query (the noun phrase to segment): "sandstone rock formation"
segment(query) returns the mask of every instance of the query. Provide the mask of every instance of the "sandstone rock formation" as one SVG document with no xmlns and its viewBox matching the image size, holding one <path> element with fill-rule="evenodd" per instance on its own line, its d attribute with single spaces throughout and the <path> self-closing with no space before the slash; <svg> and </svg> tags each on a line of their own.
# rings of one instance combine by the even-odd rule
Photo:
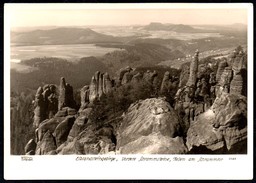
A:
<svg viewBox="0 0 256 183">
<path fill-rule="evenodd" d="M 59 99 L 58 110 L 60 110 L 64 107 L 69 107 L 74 108 L 75 104 L 75 102 L 73 96 L 73 89 L 71 85 L 65 82 L 65 78 L 62 77 L 60 80 L 59 93 Z"/>
<path fill-rule="evenodd" d="M 121 154 L 132 154 L 136 153 L 139 154 L 143 153 L 156 154 L 167 153 L 165 154 L 185 153 L 187 150 L 183 142 L 182 138 L 177 136 L 181 133 L 180 132 L 181 128 L 179 122 L 178 117 L 168 103 L 163 99 L 151 98 L 153 99 L 147 99 L 143 101 L 140 101 L 130 106 L 126 114 L 118 131 L 117 142 L 117 147 Z"/>
<path fill-rule="evenodd" d="M 54 137 L 51 132 L 47 131 L 44 135 L 42 140 L 41 141 L 37 143 L 36 155 L 43 155 L 52 154 L 56 154 L 56 152 L 53 152 L 57 149 L 56 148 Z"/>
<path fill-rule="evenodd" d="M 105 93 L 105 94 L 110 92 L 111 91 L 113 86 L 112 87 L 112 82 L 108 73 L 104 73 L 103 78 L 103 93 Z"/>
<path fill-rule="evenodd" d="M 98 71 L 97 71 L 93 77 L 92 76 L 91 82 L 89 88 L 89 102 L 92 103 L 97 99 L 98 99 L 104 94 L 106 94 L 110 92 L 113 86 L 112 87 L 112 82 L 110 78 L 108 73 L 103 74 Z"/>
<path fill-rule="evenodd" d="M 128 67 L 121 69 L 115 81 L 110 79 L 109 74 L 97 72 L 93 75 L 90 86 L 84 86 L 81 90 L 81 105 L 78 113 L 74 107 L 73 89 L 70 85 L 65 83 L 65 78 L 61 79 L 58 103 L 55 85 L 46 85 L 38 89 L 35 99 L 35 122 L 36 126 L 35 137 L 28 142 L 25 148 L 25 153 L 31 155 L 36 154 L 40 155 L 61 154 L 164 154 L 183 154 L 190 153 L 194 154 L 221 153 L 246 153 L 247 137 L 247 99 L 244 95 L 246 64 L 246 57 L 244 52 L 235 53 L 229 57 L 227 61 L 220 62 L 218 68 L 211 69 L 211 64 L 205 63 L 199 65 L 198 50 L 194 59 L 185 73 L 189 76 L 180 80 L 179 88 L 175 96 L 174 106 L 171 92 L 174 87 L 176 92 L 178 78 L 171 77 L 169 72 L 165 73 L 163 79 L 159 77 L 157 71 L 142 71 Z M 156 95 L 152 94 L 148 99 L 138 100 L 123 110 L 118 110 L 113 116 L 106 112 L 103 104 L 93 103 L 94 101 L 104 97 L 106 93 L 113 92 L 113 97 L 119 86 L 122 91 L 137 83 L 140 83 L 137 88 L 146 86 L 148 84 L 157 91 Z M 94 121 L 95 110 L 95 108 L 104 114 Z"/>
<path fill-rule="evenodd" d="M 86 108 L 89 103 L 89 95 L 90 93 L 89 86 L 85 85 L 87 86 L 85 86 L 80 90 L 81 104 L 79 111 L 81 111 Z"/>
<path fill-rule="evenodd" d="M 35 154 L 36 146 L 37 145 L 35 141 L 33 140 L 35 139 L 30 139 L 32 140 L 28 140 L 30 141 L 26 144 L 25 149 L 25 154 L 30 155 L 34 155 Z"/>
<path fill-rule="evenodd" d="M 186 85 L 189 86 L 195 86 L 197 79 L 198 66 L 199 58 L 198 60 L 199 52 L 198 50 L 197 50 L 194 56 L 194 60 L 192 62 L 191 60 L 190 67 L 190 71 L 189 78 Z"/>
<path fill-rule="evenodd" d="M 223 72 L 226 66 L 227 67 L 228 66 L 226 61 L 224 60 L 225 61 L 221 61 L 218 66 L 218 69 L 216 75 L 216 81 L 219 82 L 221 78 Z"/>
<path fill-rule="evenodd" d="M 243 94 L 244 92 L 243 93 L 245 78 L 243 78 L 242 74 L 242 70 L 244 67 L 245 63 L 245 56 L 244 52 L 240 52 L 239 54 L 234 57 L 232 68 L 233 72 L 233 78 L 230 84 L 230 93 L 235 94 Z"/>
<path fill-rule="evenodd" d="M 209 153 L 215 152 L 218 153 L 223 153 L 231 151 L 238 153 L 244 153 L 246 150 L 246 148 L 242 148 L 240 147 L 246 145 L 247 133 L 247 104 L 246 97 L 239 95 L 235 95 L 226 93 L 222 93 L 222 95 L 216 99 L 211 108 L 211 109 L 200 115 L 196 122 L 193 123 L 189 129 L 187 135 L 187 146 L 189 150 L 194 151 L 197 149 L 204 148 L 209 150 Z M 237 148 L 237 152 L 233 150 Z"/>
<path fill-rule="evenodd" d="M 34 121 L 33 123 L 35 128 L 37 128 L 42 121 L 48 118 L 50 118 L 54 116 L 58 109 L 58 100 L 56 92 L 56 86 L 51 84 L 52 85 L 46 85 L 42 88 L 43 87 L 39 87 L 37 91 L 35 96 L 34 107 Z"/>
<path fill-rule="evenodd" d="M 153 72 L 149 70 L 146 71 L 148 72 L 145 72 L 143 76 L 143 80 L 151 84 L 153 84 L 153 83 L 155 79 L 158 75 L 156 71 L 153 71 Z"/>
<path fill-rule="evenodd" d="M 170 81 L 171 77 L 170 79 L 170 74 L 167 70 L 167 72 L 165 72 L 162 82 L 160 89 L 160 93 L 165 93 L 169 91 L 171 84 L 171 79 Z"/>
<path fill-rule="evenodd" d="M 56 142 L 56 146 L 58 147 L 67 140 L 67 138 L 72 127 L 74 123 L 75 119 L 73 116 L 70 116 L 65 119 L 65 120 L 58 124 L 58 125 L 55 129 L 53 134 L 55 137 Z"/>
<path fill-rule="evenodd" d="M 43 91 L 42 87 L 39 87 L 36 94 L 35 98 L 35 102 L 34 105 L 35 106 L 34 113 L 34 126 L 37 127 L 38 127 L 41 122 L 46 118 L 46 109 L 45 111 L 46 105 L 44 101 L 43 94 L 42 96 Z"/>
</svg>

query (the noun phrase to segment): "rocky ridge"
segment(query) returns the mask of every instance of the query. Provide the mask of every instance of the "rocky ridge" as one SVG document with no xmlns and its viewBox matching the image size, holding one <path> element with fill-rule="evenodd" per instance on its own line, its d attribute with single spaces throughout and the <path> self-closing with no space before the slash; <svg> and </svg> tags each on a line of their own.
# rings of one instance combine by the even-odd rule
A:
<svg viewBox="0 0 256 183">
<path fill-rule="evenodd" d="M 141 72 L 133 68 L 127 67 L 120 70 L 115 78 L 110 78 L 109 74 L 97 72 L 92 77 L 90 85 L 84 86 L 81 90 L 81 104 L 78 110 L 74 100 L 72 86 L 66 83 L 65 79 L 61 77 L 58 95 L 55 85 L 47 85 L 38 88 L 35 98 L 34 118 L 35 138 L 30 140 L 25 147 L 25 153 L 30 155 L 63 154 L 104 154 L 108 153 L 119 154 L 175 154 L 198 153 L 246 153 L 245 149 L 247 137 L 247 100 L 244 88 L 246 85 L 243 73 L 246 72 L 246 55 L 243 51 L 235 52 L 225 61 L 219 62 L 217 70 L 206 74 L 199 69 L 199 52 L 197 51 L 190 66 L 186 85 L 179 88 L 176 93 L 173 107 L 167 102 L 166 97 L 153 96 L 147 99 L 135 102 L 120 116 L 98 125 L 90 119 L 95 103 L 110 93 L 115 92 L 116 88 L 129 84 L 134 85 L 143 82 L 151 84 L 160 94 L 169 93 L 177 88 L 178 84 L 169 72 L 165 73 L 161 81 L 161 86 L 157 88 L 158 73 L 154 71 Z M 210 70 L 209 65 L 204 65 L 203 68 Z"/>
</svg>

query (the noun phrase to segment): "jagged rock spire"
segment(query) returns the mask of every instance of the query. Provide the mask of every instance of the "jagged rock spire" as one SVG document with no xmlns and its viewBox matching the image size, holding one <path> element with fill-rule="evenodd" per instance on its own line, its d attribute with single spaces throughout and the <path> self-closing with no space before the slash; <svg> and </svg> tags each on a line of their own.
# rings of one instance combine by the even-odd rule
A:
<svg viewBox="0 0 256 183">
<path fill-rule="evenodd" d="M 112 83 L 108 73 L 103 74 L 98 71 L 96 71 L 96 72 L 92 78 L 91 81 L 89 88 L 89 102 L 91 103 L 98 98 L 99 98 L 104 94 L 106 94 L 110 92 L 112 88 Z"/>
<path fill-rule="evenodd" d="M 195 86 L 197 78 L 198 67 L 199 57 L 198 59 L 199 53 L 199 52 L 200 51 L 196 50 L 194 58 L 195 59 L 191 61 L 190 66 L 190 72 L 188 81 L 186 85 L 189 86 Z"/>
<path fill-rule="evenodd" d="M 160 90 L 160 93 L 168 92 L 170 83 L 170 74 L 167 70 L 167 72 L 165 72 L 162 82 Z"/>
<path fill-rule="evenodd" d="M 59 97 L 58 110 L 60 110 L 64 107 L 74 107 L 75 103 L 73 96 L 73 88 L 70 84 L 66 83 L 66 82 L 64 77 L 61 77 L 60 81 L 59 92 Z"/>
</svg>

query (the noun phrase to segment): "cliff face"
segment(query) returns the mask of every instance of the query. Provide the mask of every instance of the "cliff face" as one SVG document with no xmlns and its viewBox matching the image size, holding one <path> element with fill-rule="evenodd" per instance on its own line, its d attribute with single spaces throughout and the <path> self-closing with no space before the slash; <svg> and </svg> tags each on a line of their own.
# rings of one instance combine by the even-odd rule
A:
<svg viewBox="0 0 256 183">
<path fill-rule="evenodd" d="M 189 77 L 184 87 L 180 87 L 175 96 L 174 107 L 169 103 L 169 95 L 178 85 L 177 80 L 166 71 L 161 79 L 156 71 L 149 71 L 141 72 L 133 68 L 127 67 L 120 70 L 115 80 L 110 78 L 109 74 L 97 72 L 93 75 L 89 86 L 85 86 L 80 90 L 81 100 L 79 111 L 77 111 L 73 96 L 73 88 L 61 78 L 59 89 L 59 97 L 57 97 L 56 87 L 52 85 L 47 85 L 38 88 L 35 98 L 34 124 L 36 128 L 35 133 L 35 138 L 30 140 L 25 147 L 25 152 L 30 155 L 61 154 L 149 154 L 222 153 L 246 153 L 247 127 L 247 99 L 244 93 L 246 84 L 245 53 L 241 52 L 232 55 L 227 62 L 219 62 L 217 71 L 211 70 L 210 66 L 206 64 L 199 67 L 199 52 L 196 52 L 194 61 L 190 64 Z M 122 115 L 117 112 L 108 116 L 94 116 L 102 109 L 97 107 L 97 103 L 106 99 L 111 93 L 111 100 L 116 100 L 114 95 L 121 95 L 117 91 L 119 87 L 123 90 L 140 83 L 149 84 L 157 94 L 144 100 L 138 100 L 125 109 Z M 129 102 L 128 97 L 122 102 Z M 123 94 L 128 95 L 127 90 Z M 92 120 L 92 116 L 98 120 Z"/>
</svg>

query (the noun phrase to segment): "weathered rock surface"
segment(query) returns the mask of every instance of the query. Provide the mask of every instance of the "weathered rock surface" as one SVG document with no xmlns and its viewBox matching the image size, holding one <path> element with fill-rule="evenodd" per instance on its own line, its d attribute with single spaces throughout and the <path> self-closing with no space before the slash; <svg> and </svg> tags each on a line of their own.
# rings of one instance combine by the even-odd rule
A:
<svg viewBox="0 0 256 183">
<path fill-rule="evenodd" d="M 70 131 L 74 123 L 75 119 L 73 116 L 68 116 L 66 119 L 59 124 L 58 125 L 55 129 L 53 135 L 55 136 L 57 148 L 59 146 L 66 141 Z"/>
<path fill-rule="evenodd" d="M 39 143 L 38 141 L 36 153 L 38 155 L 45 155 L 51 152 L 51 151 L 55 151 L 56 150 L 56 146 L 55 142 L 54 137 L 50 131 L 47 131 L 44 135 L 42 140 Z"/>
<path fill-rule="evenodd" d="M 160 89 L 160 93 L 163 93 L 168 92 L 171 84 L 170 81 L 171 83 L 170 78 L 170 73 L 167 71 L 164 75 L 161 85 Z"/>
<path fill-rule="evenodd" d="M 104 73 L 103 78 L 103 93 L 105 93 L 105 94 L 110 92 L 111 91 L 113 86 L 112 87 L 112 82 L 108 73 Z"/>
<path fill-rule="evenodd" d="M 33 140 L 35 139 L 30 139 L 32 140 L 28 140 L 30 141 L 26 144 L 25 149 L 25 154 L 29 153 L 29 155 L 34 155 L 35 153 L 36 147 L 37 145 L 35 141 Z"/>
<path fill-rule="evenodd" d="M 226 66 L 227 67 L 228 66 L 226 61 L 221 61 L 218 66 L 218 67 L 216 75 L 216 81 L 219 82 L 221 78 L 221 76 Z"/>
<path fill-rule="evenodd" d="M 89 88 L 89 102 L 92 103 L 97 99 L 98 99 L 104 94 L 106 94 L 110 92 L 112 88 L 112 82 L 108 74 L 108 73 L 103 74 L 98 71 L 96 71 L 96 72 L 92 78 L 91 81 Z"/>
<path fill-rule="evenodd" d="M 70 142 L 66 142 L 62 147 L 58 149 L 59 154 L 105 154 L 111 151 L 115 151 L 115 144 L 111 141 L 112 132 L 110 133 L 104 133 L 105 131 L 103 133 L 96 130 L 89 127 L 88 128 L 84 130 L 76 137 Z"/>
<path fill-rule="evenodd" d="M 75 102 L 73 96 L 73 88 L 70 84 L 66 83 L 65 78 L 62 77 L 60 80 L 59 93 L 59 97 L 58 110 L 60 110 L 64 107 L 69 107 L 74 108 L 75 104 Z"/>
<path fill-rule="evenodd" d="M 186 85 L 189 86 L 195 86 L 197 78 L 198 66 L 199 58 L 198 60 L 199 52 L 198 50 L 197 50 L 194 57 L 194 60 L 191 61 L 190 66 L 190 71 L 189 78 Z"/>
<path fill-rule="evenodd" d="M 42 87 L 39 87 L 36 93 L 34 107 L 35 105 L 34 114 L 34 126 L 37 127 L 38 127 L 41 122 L 46 118 L 46 105 L 44 101 L 43 95 L 43 91 Z"/>
<path fill-rule="evenodd" d="M 122 123 L 118 131 L 117 146 L 121 153 L 125 154 L 134 152 L 139 153 L 145 152 L 145 149 L 150 147 L 154 153 L 163 153 L 163 147 L 158 144 L 162 144 L 161 139 L 165 139 L 170 138 L 171 140 L 165 140 L 169 145 L 177 143 L 182 141 L 172 139 L 178 136 L 180 132 L 180 126 L 179 122 L 178 117 L 169 104 L 165 100 L 161 98 L 157 99 L 155 98 L 140 101 L 130 106 L 127 112 L 124 116 Z M 168 152 L 172 152 L 179 153 L 178 151 L 169 149 Z M 180 153 L 186 152 L 186 149 L 180 148 L 183 150 L 179 152 Z M 158 147 L 150 143 L 152 142 L 159 145 Z M 129 147 L 132 147 L 137 150 L 132 151 Z M 140 145 L 139 141 L 143 141 L 144 143 Z M 154 141 L 150 138 L 154 136 Z M 181 147 L 185 146 L 181 143 Z M 138 150 L 141 149 L 141 151 Z"/>
<path fill-rule="evenodd" d="M 48 131 L 51 133 L 53 133 L 55 129 L 58 125 L 59 123 L 65 119 L 65 117 L 53 117 L 55 118 L 48 119 L 42 122 L 39 126 L 37 130 L 38 141 L 41 141 L 45 133 Z"/>
<path fill-rule="evenodd" d="M 196 148 L 203 147 L 213 152 L 228 152 L 232 149 L 235 149 L 237 146 L 246 145 L 247 133 L 247 104 L 246 97 L 239 95 L 235 95 L 226 93 L 222 93 L 222 94 L 218 99 L 217 97 L 215 101 L 210 109 L 198 117 L 197 121 L 191 124 L 187 134 L 187 145 L 188 149 L 194 151 L 192 150 Z M 244 153 L 245 149 L 240 150 L 242 151 L 236 151 L 236 153 Z"/>
<path fill-rule="evenodd" d="M 90 94 L 89 86 L 85 85 L 87 86 L 85 86 L 80 90 L 81 104 L 79 111 L 80 111 L 86 108 L 89 102 L 89 92 Z"/>
<path fill-rule="evenodd" d="M 187 151 L 187 149 L 182 138 L 183 137 L 179 137 L 171 138 L 158 133 L 153 133 L 147 136 L 142 136 L 135 140 L 127 144 L 120 149 L 120 154 L 185 154 Z"/>
<path fill-rule="evenodd" d="M 152 71 L 154 72 L 148 70 L 148 71 L 144 73 L 143 77 L 144 81 L 149 82 L 147 83 L 153 84 L 154 80 L 158 75 L 156 71 Z"/>
</svg>

